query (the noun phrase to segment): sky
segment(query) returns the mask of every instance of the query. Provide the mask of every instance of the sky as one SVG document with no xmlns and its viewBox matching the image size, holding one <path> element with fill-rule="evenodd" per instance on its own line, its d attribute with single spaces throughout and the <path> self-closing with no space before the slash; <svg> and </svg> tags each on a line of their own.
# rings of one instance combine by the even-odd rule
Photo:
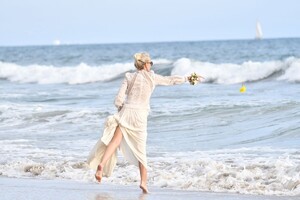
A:
<svg viewBox="0 0 300 200">
<path fill-rule="evenodd" d="M 124 43 L 147 42 L 184 41 L 251 39 L 255 38 L 255 27 L 258 20 L 261 24 L 264 38 L 275 38 L 300 37 L 300 0 L 294 0 L 41 0 L 0 0 L 0 46 L 44 45 L 59 44 Z"/>
</svg>

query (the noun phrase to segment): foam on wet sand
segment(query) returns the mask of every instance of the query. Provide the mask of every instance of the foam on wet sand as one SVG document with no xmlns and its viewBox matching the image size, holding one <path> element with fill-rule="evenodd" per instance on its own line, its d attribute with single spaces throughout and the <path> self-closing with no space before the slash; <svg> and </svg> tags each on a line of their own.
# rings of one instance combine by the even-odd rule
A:
<svg viewBox="0 0 300 200">
<path fill-rule="evenodd" d="M 227 193 L 196 192 L 156 188 L 150 187 L 150 194 L 142 194 L 141 190 L 137 187 L 106 184 L 101 184 L 82 182 L 78 182 L 70 180 L 48 180 L 25 178 L 27 179 L 1 177 L 0 180 L 1 195 L 3 200 L 14 199 L 19 200 L 26 199 L 36 200 L 65 199 L 80 200 L 84 199 L 99 200 L 105 199 L 106 200 L 115 200 L 120 199 L 125 200 L 130 199 L 147 200 L 158 199 L 163 200 L 168 199 L 176 199 L 219 200 L 279 200 L 294 200 L 299 199 L 299 196 L 290 197 L 286 196 L 270 196 L 250 195 Z"/>
</svg>

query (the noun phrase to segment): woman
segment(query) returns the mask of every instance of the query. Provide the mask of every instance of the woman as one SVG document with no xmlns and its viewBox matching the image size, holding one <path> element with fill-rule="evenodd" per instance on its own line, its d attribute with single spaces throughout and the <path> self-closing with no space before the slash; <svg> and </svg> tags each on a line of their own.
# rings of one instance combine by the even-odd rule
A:
<svg viewBox="0 0 300 200">
<path fill-rule="evenodd" d="M 133 56 L 135 60 L 134 64 L 137 69 L 137 71 L 133 73 L 126 73 L 124 80 L 115 99 L 115 104 L 118 109 L 118 113 L 107 118 L 102 138 L 97 143 L 91 152 L 87 162 L 91 168 L 96 169 L 95 177 L 100 183 L 103 176 L 110 176 L 116 164 L 116 151 L 119 146 L 126 160 L 139 167 L 141 180 L 140 183 L 140 187 L 144 193 L 148 193 L 147 184 L 147 162 L 146 151 L 147 129 L 147 119 L 150 107 L 149 106 L 150 97 L 156 85 L 168 85 L 181 84 L 187 81 L 189 77 L 175 76 L 162 76 L 154 73 L 151 69 L 153 63 L 148 53 L 137 53 Z"/>
</svg>

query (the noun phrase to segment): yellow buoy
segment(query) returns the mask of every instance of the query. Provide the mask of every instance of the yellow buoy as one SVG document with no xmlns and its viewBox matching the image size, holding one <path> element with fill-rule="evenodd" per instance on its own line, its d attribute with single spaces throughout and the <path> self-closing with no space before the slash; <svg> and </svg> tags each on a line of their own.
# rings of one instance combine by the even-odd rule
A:
<svg viewBox="0 0 300 200">
<path fill-rule="evenodd" d="M 246 92 L 246 86 L 244 85 L 243 84 L 241 88 L 240 89 L 241 94 L 242 93 Z"/>
</svg>

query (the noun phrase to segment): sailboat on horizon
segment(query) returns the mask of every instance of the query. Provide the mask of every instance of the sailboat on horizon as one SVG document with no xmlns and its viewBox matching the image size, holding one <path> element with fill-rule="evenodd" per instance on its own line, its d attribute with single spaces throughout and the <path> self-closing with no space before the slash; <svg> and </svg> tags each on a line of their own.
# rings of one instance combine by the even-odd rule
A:
<svg viewBox="0 0 300 200">
<path fill-rule="evenodd" d="M 257 21 L 256 24 L 256 33 L 255 38 L 256 40 L 260 40 L 264 37 L 263 36 L 261 25 L 259 21 Z"/>
</svg>

